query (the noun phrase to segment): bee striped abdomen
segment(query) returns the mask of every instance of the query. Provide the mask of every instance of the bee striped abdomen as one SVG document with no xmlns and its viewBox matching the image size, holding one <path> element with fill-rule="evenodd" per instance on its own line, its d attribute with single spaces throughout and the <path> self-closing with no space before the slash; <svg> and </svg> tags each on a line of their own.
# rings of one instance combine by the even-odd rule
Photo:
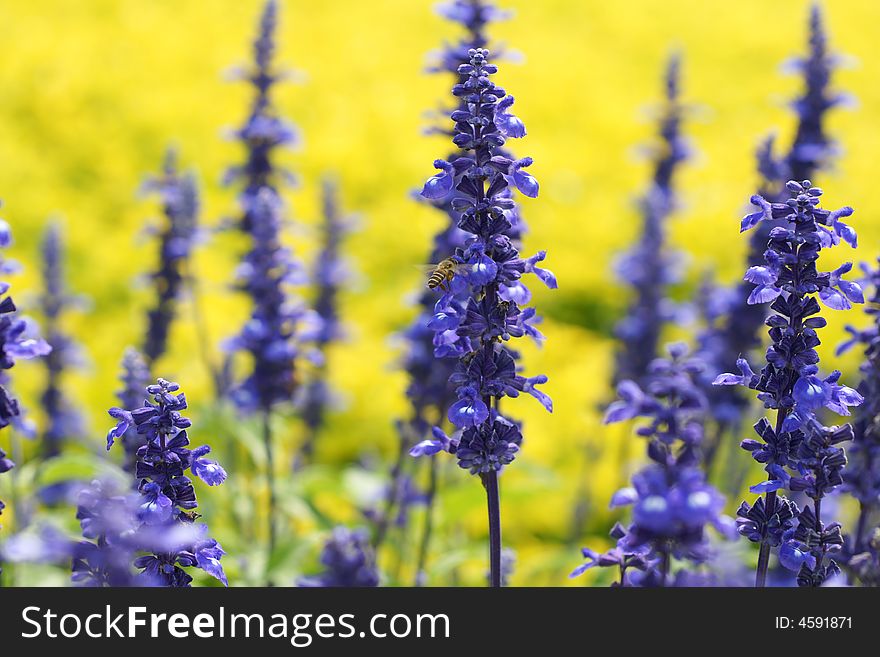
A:
<svg viewBox="0 0 880 657">
<path fill-rule="evenodd" d="M 446 275 L 442 272 L 436 269 L 430 276 L 427 282 L 427 287 L 430 289 L 434 289 L 440 286 L 444 281 L 446 279 Z"/>
<path fill-rule="evenodd" d="M 458 264 L 455 260 L 448 258 L 438 264 L 430 274 L 427 283 L 427 287 L 432 290 L 438 288 L 446 290 L 449 282 L 451 282 L 455 275 L 455 270 Z"/>
</svg>

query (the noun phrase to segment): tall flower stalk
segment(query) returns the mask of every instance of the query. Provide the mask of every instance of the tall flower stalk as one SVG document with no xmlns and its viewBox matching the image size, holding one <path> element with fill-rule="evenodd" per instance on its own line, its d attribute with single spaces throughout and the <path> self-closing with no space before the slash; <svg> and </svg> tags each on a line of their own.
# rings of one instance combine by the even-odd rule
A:
<svg viewBox="0 0 880 657">
<path fill-rule="evenodd" d="M 179 392 L 178 384 L 159 378 L 156 384 L 147 386 L 146 393 L 152 400 L 137 408 L 130 409 L 114 408 L 108 412 L 118 423 L 108 432 L 107 445 L 108 451 L 117 439 L 124 439 L 129 428 L 134 428 L 143 441 L 137 452 L 136 475 L 140 497 L 136 514 L 138 523 L 135 532 L 143 533 L 141 550 L 148 553 L 136 558 L 134 564 L 146 584 L 170 587 L 188 587 L 193 578 L 185 569 L 195 567 L 228 584 L 220 560 L 224 552 L 218 543 L 207 535 L 207 524 L 196 524 L 198 503 L 189 472 L 210 486 L 221 485 L 228 478 L 225 470 L 216 462 L 205 457 L 212 450 L 206 445 L 191 449 L 187 431 L 192 422 L 181 414 L 187 407 L 185 395 Z M 150 545 L 158 538 L 164 542 L 160 548 Z"/>
<path fill-rule="evenodd" d="M 278 406 L 292 401 L 297 385 L 296 366 L 301 346 L 309 337 L 306 331 L 316 328 L 315 318 L 291 292 L 291 286 L 302 282 L 302 268 L 281 241 L 284 205 L 276 187 L 290 175 L 274 163 L 276 150 L 296 142 L 294 129 L 278 115 L 271 102 L 271 90 L 280 77 L 273 64 L 277 18 L 277 3 L 271 0 L 265 4 L 254 46 L 254 65 L 239 75 L 251 84 L 255 91 L 249 115 L 235 135 L 245 148 L 246 162 L 228 171 L 227 181 L 240 183 L 239 204 L 242 212 L 237 225 L 249 239 L 250 246 L 238 269 L 238 288 L 251 299 L 251 314 L 241 332 L 227 343 L 228 351 L 247 354 L 250 362 L 249 374 L 234 386 L 230 395 L 241 412 L 260 416 L 266 459 L 267 486 L 269 490 L 268 517 L 268 546 L 271 555 L 276 547 L 277 493 L 274 480 L 275 462 L 271 416 Z"/>
<path fill-rule="evenodd" d="M 853 266 L 848 263 L 828 273 L 816 269 L 821 250 L 845 242 L 856 247 L 856 232 L 842 220 L 854 212 L 848 206 L 832 212 L 818 207 L 822 191 L 806 180 L 786 183 L 790 198 L 784 203 L 772 203 L 757 195 L 751 201 L 759 209 L 743 218 L 740 231 L 752 230 L 763 222 L 775 222 L 764 255 L 764 264 L 750 267 L 744 278 L 754 287 L 748 297 L 749 304 L 770 303 L 771 315 L 765 320 L 771 341 L 766 353 L 766 365 L 755 375 L 745 357 L 736 361 L 741 374 L 721 374 L 715 381 L 715 385 L 741 385 L 758 391 L 758 398 L 773 415 L 758 421 L 754 428 L 760 440 L 746 439 L 740 444 L 767 471 L 767 480 L 749 488 L 753 493 L 764 494 L 752 507 L 744 501 L 738 512 L 739 532 L 760 545 L 755 586 L 765 586 L 771 547 L 779 546 L 782 566 L 798 571 L 798 584 L 818 586 L 839 570 L 829 555 L 842 545 L 839 523 L 822 521 L 821 504 L 824 497 L 843 482 L 841 475 L 847 459 L 838 444 L 853 437 L 851 425 L 823 427 L 816 415 L 824 406 L 841 415 L 849 415 L 848 407 L 858 405 L 864 400 L 856 391 L 839 383 L 839 370 L 822 379 L 818 373 L 819 357 L 815 348 L 821 343 L 816 332 L 826 325 L 817 298 L 830 308 L 842 311 L 864 301 L 860 285 L 842 278 Z M 803 491 L 814 503 L 802 510 L 778 492 L 786 487 L 793 491 Z"/>
<path fill-rule="evenodd" d="M 618 323 L 615 332 L 620 344 L 615 363 L 614 384 L 626 380 L 644 383 L 650 365 L 658 355 L 662 328 L 673 316 L 673 305 L 668 296 L 668 287 L 679 279 L 676 264 L 683 257 L 670 249 L 667 243 L 667 223 L 676 206 L 674 182 L 679 167 L 688 157 L 689 147 L 680 130 L 686 106 L 681 102 L 681 59 L 675 54 L 670 57 L 664 76 L 664 100 L 660 110 L 656 145 L 652 149 L 652 178 L 649 188 L 638 202 L 643 222 L 637 244 L 617 264 L 618 275 L 633 289 L 632 300 L 624 318 Z"/>
<path fill-rule="evenodd" d="M 339 292 L 350 277 L 349 267 L 341 252 L 342 243 L 352 228 L 352 222 L 340 212 L 338 185 L 329 177 L 322 183 L 322 218 L 320 250 L 312 268 L 311 279 L 316 289 L 312 309 L 321 321 L 313 336 L 314 351 L 321 357 L 318 364 L 307 383 L 302 386 L 298 406 L 307 430 L 307 434 L 296 461 L 301 464 L 312 457 L 316 442 L 325 422 L 327 411 L 333 400 L 333 394 L 328 382 L 328 347 L 344 337 L 344 328 L 339 316 L 338 300 Z"/>
<path fill-rule="evenodd" d="M 64 391 L 63 380 L 67 369 L 83 364 L 82 348 L 62 329 L 63 316 L 77 300 L 67 292 L 63 263 L 64 256 L 61 228 L 57 221 L 49 224 L 44 234 L 42 245 L 42 263 L 43 291 L 40 300 L 46 338 L 51 350 L 43 360 L 47 374 L 46 385 L 41 397 L 42 406 L 46 416 L 46 427 L 42 436 L 42 453 L 45 459 L 61 454 L 63 441 L 68 438 L 82 436 L 84 432 L 82 416 Z"/>
<path fill-rule="evenodd" d="M 852 337 L 838 348 L 838 355 L 857 345 L 863 349 L 864 359 L 860 369 L 862 377 L 858 390 L 865 400 L 856 413 L 853 444 L 848 450 L 848 462 L 844 477 L 844 490 L 858 501 L 859 509 L 856 527 L 847 546 L 850 567 L 864 580 L 869 573 L 876 586 L 880 579 L 880 564 L 877 560 L 877 541 L 873 536 L 880 507 L 880 266 L 871 267 L 863 265 L 870 294 L 864 310 L 873 323 L 861 330 L 846 326 Z"/>
<path fill-rule="evenodd" d="M 604 420 L 606 424 L 643 418 L 647 421 L 636 432 L 646 439 L 649 463 L 632 477 L 632 486 L 621 489 L 612 496 L 611 507 L 632 506 L 632 523 L 626 528 L 619 524 L 611 531 L 617 545 L 602 555 L 588 548 L 582 551 L 586 561 L 570 575 L 575 577 L 596 566 L 617 568 L 619 576 L 615 586 L 668 586 L 674 583 L 673 559 L 685 560 L 697 566 L 706 562 L 711 554 L 706 528 L 711 525 L 723 533 L 729 533 L 731 521 L 722 515 L 724 497 L 708 483 L 700 467 L 700 452 L 708 403 L 696 381 L 705 365 L 698 359 L 689 355 L 685 345 L 678 343 L 667 346 L 668 358 L 654 360 L 649 367 L 648 377 L 643 386 L 631 380 L 623 380 L 618 387 L 618 400 L 609 406 Z"/>
<path fill-rule="evenodd" d="M 156 193 L 160 197 L 165 220 L 163 225 L 157 229 L 159 248 L 158 266 L 150 275 L 155 291 L 155 301 L 147 316 L 147 328 L 142 351 L 147 361 L 148 366 L 152 366 L 167 350 L 171 325 L 178 313 L 178 305 L 187 283 L 188 267 L 198 230 L 199 196 L 195 179 L 192 174 L 182 174 L 178 171 L 177 154 L 173 149 L 169 149 L 165 156 L 161 175 L 147 180 L 144 186 L 145 191 Z"/>
<path fill-rule="evenodd" d="M 408 376 L 407 396 L 412 410 L 410 417 L 397 423 L 398 433 L 398 451 L 391 468 L 384 509 L 377 518 L 374 545 L 380 547 L 395 516 L 399 518 L 411 497 L 405 457 L 412 446 L 429 435 L 432 425 L 442 421 L 446 410 L 455 398 L 454 388 L 449 381 L 454 371 L 455 361 L 451 359 L 435 359 L 433 353 L 434 332 L 428 325 L 433 315 L 436 296 L 430 289 L 423 289 L 418 298 L 419 313 L 402 335 L 405 349 L 401 363 Z M 458 70 L 461 62 L 467 60 L 469 50 L 488 45 L 487 27 L 491 22 L 505 19 L 508 14 L 486 0 L 453 0 L 437 7 L 439 14 L 462 27 L 463 35 L 433 54 L 427 72 L 451 75 L 460 83 L 467 80 Z M 452 195 L 435 199 L 422 199 L 435 207 L 444 217 L 443 225 L 434 238 L 427 261 L 436 264 L 465 245 L 466 235 L 457 225 L 459 214 L 451 205 Z M 424 497 L 425 516 L 417 550 L 416 585 L 424 583 L 434 523 L 434 503 L 437 498 L 439 480 L 436 463 L 432 460 L 429 467 L 428 482 Z M 522 221 L 517 214 L 509 233 L 513 237 L 519 237 Z M 453 136 L 451 129 L 434 125 L 429 131 Z M 450 161 L 467 153 L 457 147 L 446 159 Z M 467 111 L 467 101 L 460 97 L 455 104 L 459 110 Z"/>
<path fill-rule="evenodd" d="M 815 180 L 816 174 L 828 167 L 838 148 L 827 132 L 826 124 L 829 111 L 843 103 L 846 96 L 831 90 L 831 77 L 839 58 L 828 51 L 827 38 L 819 5 L 813 5 L 810 12 L 807 55 L 790 61 L 787 68 L 802 75 L 803 92 L 790 103 L 797 117 L 795 136 L 786 154 L 779 158 L 773 155 L 773 138 L 764 141 L 758 151 L 758 169 L 761 181 L 760 195 L 772 201 L 783 203 L 790 197 L 784 183 L 788 180 Z M 746 281 L 739 285 L 729 299 L 727 310 L 712 331 L 715 352 L 710 361 L 726 367 L 741 355 L 753 353 L 761 343 L 760 330 L 768 311 L 766 303 L 749 304 L 750 284 Z M 748 405 L 746 398 L 733 388 L 708 392 L 716 416 L 718 431 L 707 454 L 711 459 L 723 433 L 739 427 Z M 769 235 L 778 222 L 765 220 L 754 229 L 749 242 L 747 266 L 762 266 Z"/>
<path fill-rule="evenodd" d="M 487 494 L 491 585 L 501 586 L 501 526 L 498 472 L 513 461 L 523 439 L 519 424 L 504 417 L 498 409 L 501 397 L 517 397 L 522 391 L 535 397 L 549 410 L 553 410 L 550 398 L 536 387 L 548 380 L 544 375 L 527 378 L 517 374 L 516 355 L 506 344 L 510 339 L 527 335 L 540 339 L 540 333 L 534 328 L 535 310 L 518 305 L 527 293 L 520 277 L 526 273 L 534 273 L 550 288 L 557 287 L 554 274 L 537 266 L 547 255 L 543 251 L 530 258 L 521 258 L 514 242 L 505 232 L 513 225 L 507 213 L 515 207 L 511 188 L 533 199 L 538 193 L 538 182 L 523 169 L 532 164 L 531 158 L 513 160 L 497 153 L 508 138 L 525 135 L 523 123 L 510 112 L 514 99 L 491 80 L 497 69 L 484 49 L 472 49 L 457 71 L 468 79 L 454 86 L 453 95 L 467 102 L 467 109 L 456 109 L 451 115 L 454 125 L 453 143 L 468 153 L 452 161 L 436 160 L 433 165 L 440 171 L 426 182 L 421 195 L 429 199 L 441 199 L 453 195 L 452 208 L 459 214 L 458 227 L 467 233 L 465 246 L 450 255 L 456 273 L 447 279 L 428 326 L 435 332 L 434 351 L 437 358 L 455 358 L 458 362 L 450 382 L 456 386 L 456 401 L 448 408 L 448 419 L 458 430 L 450 438 L 438 427 L 433 428 L 434 438 L 422 441 L 409 452 L 416 457 L 447 451 L 457 456 L 459 466 L 480 477 Z"/>
</svg>

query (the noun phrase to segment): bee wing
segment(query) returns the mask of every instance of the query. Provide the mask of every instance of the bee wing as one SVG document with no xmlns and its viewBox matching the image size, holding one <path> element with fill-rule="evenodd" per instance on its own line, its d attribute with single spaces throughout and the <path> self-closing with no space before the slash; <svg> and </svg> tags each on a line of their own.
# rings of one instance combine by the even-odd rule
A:
<svg viewBox="0 0 880 657">
<path fill-rule="evenodd" d="M 429 276 L 436 271 L 441 265 L 441 263 L 430 263 L 426 264 L 418 264 L 412 265 L 426 276 Z M 461 263 L 456 263 L 452 266 L 452 270 L 455 275 L 462 275 L 468 273 L 470 270 L 470 265 Z"/>
</svg>

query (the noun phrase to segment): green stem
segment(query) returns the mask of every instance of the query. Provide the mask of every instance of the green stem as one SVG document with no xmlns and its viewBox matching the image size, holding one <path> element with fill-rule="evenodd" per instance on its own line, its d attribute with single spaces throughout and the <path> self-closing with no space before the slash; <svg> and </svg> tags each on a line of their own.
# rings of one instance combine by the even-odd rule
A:
<svg viewBox="0 0 880 657">
<path fill-rule="evenodd" d="M 434 501 L 436 497 L 438 482 L 438 464 L 436 458 L 430 458 L 430 464 L 429 485 L 426 493 L 425 514 L 425 520 L 418 553 L 415 581 L 415 586 L 423 586 L 426 578 L 426 566 L 433 529 L 434 517 Z"/>
<path fill-rule="evenodd" d="M 263 413 L 263 439 L 266 456 L 266 478 L 269 495 L 268 510 L 268 555 L 270 561 L 275 552 L 277 538 L 276 533 L 276 518 L 277 502 L 274 469 L 274 454 L 271 425 L 271 413 L 267 408 Z"/>
</svg>

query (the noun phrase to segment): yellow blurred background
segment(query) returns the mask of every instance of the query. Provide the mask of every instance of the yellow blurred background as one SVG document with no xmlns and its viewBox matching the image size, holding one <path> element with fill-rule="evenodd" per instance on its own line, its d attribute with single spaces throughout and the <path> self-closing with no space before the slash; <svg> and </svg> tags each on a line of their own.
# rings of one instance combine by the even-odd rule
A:
<svg viewBox="0 0 880 657">
<path fill-rule="evenodd" d="M 653 135 L 649 107 L 659 98 L 664 60 L 673 47 L 684 53 L 683 96 L 696 107 L 685 128 L 699 154 L 679 176 L 683 210 L 674 217 L 670 239 L 689 255 L 687 283 L 677 293 L 687 296 L 708 270 L 729 284 L 741 276 L 746 240 L 738 236 L 738 221 L 756 182 L 753 152 L 760 138 L 775 131 L 787 146 L 795 121 L 786 104 L 801 82 L 778 71 L 782 61 L 805 50 L 807 1 L 585 0 L 508 0 L 515 17 L 490 27 L 490 36 L 522 54 L 522 61 L 502 62 L 497 81 L 513 94 L 530 134 L 512 146 L 518 156 L 532 155 L 542 195 L 522 202 L 528 226 L 525 251 L 544 249 L 560 283 L 559 291 L 536 290 L 534 303 L 545 318 L 546 346 L 523 348 L 527 372 L 548 374 L 556 411 L 549 416 L 530 397 L 510 402 L 510 413 L 525 421 L 523 452 L 502 478 L 503 541 L 518 552 L 513 584 L 564 585 L 584 543 L 602 547 L 612 520 L 606 504 L 643 448 L 626 427 L 602 428 L 596 405 L 607 400 L 613 345 L 609 332 L 628 299 L 609 269 L 613 256 L 631 242 L 639 224 L 631 200 L 644 186 L 649 170 L 634 149 Z M 177 144 L 183 165 L 197 170 L 204 195 L 203 222 L 210 226 L 235 213 L 234 192 L 220 187 L 223 170 L 242 159 L 241 149 L 221 133 L 244 118 L 250 91 L 244 84 L 225 82 L 222 72 L 247 61 L 261 3 L 257 0 L 41 0 L 8 0 L 0 5 L 5 47 L 0 79 L 0 193 L 16 242 L 9 255 L 25 263 L 25 272 L 13 280 L 13 296 L 27 312 L 39 287 L 38 242 L 48 216 L 62 215 L 67 235 L 69 286 L 92 299 L 91 307 L 68 318 L 67 327 L 89 351 L 90 367 L 69 379 L 69 391 L 88 411 L 96 451 L 103 442 L 123 347 L 140 342 L 151 291 L 139 278 L 155 263 L 156 247 L 141 229 L 159 210 L 155 201 L 135 195 L 143 177 L 158 170 L 167 145 Z M 338 522 L 357 520 L 359 461 L 391 458 L 397 446 L 393 420 L 406 412 L 404 376 L 395 365 L 399 349 L 392 338 L 415 314 L 408 301 L 423 283 L 417 268 L 445 218 L 410 197 L 450 148 L 442 137 L 422 135 L 426 112 L 447 102 L 450 78 L 425 74 L 426 53 L 459 36 L 456 26 L 435 15 L 430 0 L 281 0 L 279 64 L 294 70 L 295 83 L 279 86 L 275 102 L 305 137 L 302 148 L 283 159 L 300 177 L 299 187 L 285 191 L 296 226 L 289 240 L 307 261 L 315 243 L 321 175 L 334 173 L 341 180 L 343 207 L 361 215 L 361 228 L 345 246 L 360 275 L 342 297 L 351 338 L 331 351 L 332 382 L 346 399 L 318 444 L 318 461 L 328 467 L 315 484 L 290 482 L 291 517 L 298 518 L 297 485 L 310 490 L 310 503 Z M 844 150 L 835 169 L 816 181 L 826 190 L 825 206 L 853 205 L 862 259 L 874 259 L 880 230 L 880 188 L 873 181 L 880 111 L 880 4 L 851 0 L 824 3 L 832 49 L 852 56 L 851 65 L 835 75 L 834 86 L 857 97 L 857 107 L 832 112 L 828 129 Z M 476 480 L 454 467 L 445 470 L 431 583 L 483 583 L 485 529 L 483 492 Z M 238 331 L 248 305 L 227 289 L 242 244 L 232 237 L 211 238 L 198 250 L 197 263 L 214 344 Z M 172 349 L 157 372 L 182 384 L 193 406 L 193 442 L 222 442 L 207 419 L 208 379 L 198 359 L 193 324 L 185 319 L 174 326 Z M 35 399 L 45 375 L 37 362 L 15 366 L 15 384 L 40 420 Z M 590 503 L 585 536 L 570 537 L 570 516 L 582 481 Z M 858 311 L 831 316 L 823 354 L 830 354 L 845 321 L 861 322 Z M 220 519 L 212 527 L 235 563 L 236 523 Z M 200 500 L 209 521 L 231 494 L 200 488 Z M 290 574 L 300 571 L 297 558 L 313 561 L 319 536 L 291 554 Z M 306 536 L 320 522 L 291 522 L 291 532 Z M 825 266 L 850 256 L 845 246 L 831 255 Z M 296 442 L 295 421 L 284 428 Z M 733 452 L 746 468 L 749 456 Z"/>
</svg>

